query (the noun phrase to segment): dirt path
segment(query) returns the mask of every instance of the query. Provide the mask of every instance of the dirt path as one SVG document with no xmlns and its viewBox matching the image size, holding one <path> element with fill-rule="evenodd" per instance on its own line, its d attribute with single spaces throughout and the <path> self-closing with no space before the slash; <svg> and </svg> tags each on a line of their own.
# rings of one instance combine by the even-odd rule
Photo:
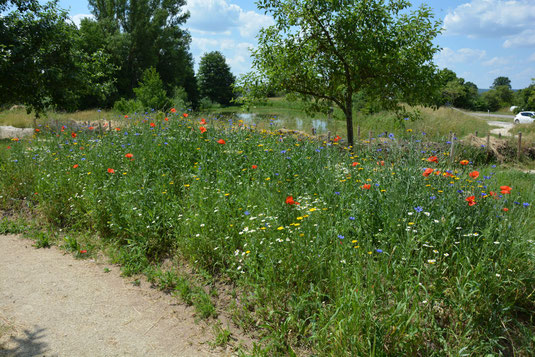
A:
<svg viewBox="0 0 535 357">
<path fill-rule="evenodd" d="M 509 133 L 509 130 L 513 128 L 514 124 L 513 123 L 497 121 L 488 121 L 488 124 L 492 126 L 496 126 L 500 128 L 491 129 L 490 132 L 492 134 L 496 134 L 496 135 L 500 134 L 503 136 L 511 136 L 511 133 Z"/>
<path fill-rule="evenodd" d="M 101 265 L 89 260 L 77 260 L 55 248 L 39 250 L 31 246 L 33 242 L 14 236 L 0 236 L 0 356 L 192 356 L 229 355 L 225 352 L 211 349 L 208 341 L 213 341 L 211 330 L 202 329 L 202 323 L 195 323 L 192 309 L 180 304 L 173 298 L 151 288 L 146 283 L 137 288 L 120 276 L 118 267 Z M 104 267 L 109 267 L 112 272 L 105 273 Z"/>
</svg>

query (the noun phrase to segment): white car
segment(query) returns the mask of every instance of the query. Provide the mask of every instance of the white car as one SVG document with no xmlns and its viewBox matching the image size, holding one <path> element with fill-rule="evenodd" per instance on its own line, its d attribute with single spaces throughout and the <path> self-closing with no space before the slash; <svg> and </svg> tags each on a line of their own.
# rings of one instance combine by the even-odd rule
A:
<svg viewBox="0 0 535 357">
<path fill-rule="evenodd" d="M 524 112 L 520 112 L 515 116 L 514 121 L 515 124 L 526 123 L 533 123 L 535 120 L 535 112 L 531 111 L 522 111 Z"/>
</svg>

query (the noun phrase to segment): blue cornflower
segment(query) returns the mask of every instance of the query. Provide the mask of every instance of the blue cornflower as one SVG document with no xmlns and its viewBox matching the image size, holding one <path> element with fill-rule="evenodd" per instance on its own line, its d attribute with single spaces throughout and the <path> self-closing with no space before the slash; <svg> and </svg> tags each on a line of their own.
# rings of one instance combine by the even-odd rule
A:
<svg viewBox="0 0 535 357">
<path fill-rule="evenodd" d="M 433 196 L 430 197 L 431 200 L 435 200 L 437 197 L 433 195 Z"/>
<path fill-rule="evenodd" d="M 250 213 L 250 212 L 246 210 L 244 213 L 246 216 L 251 214 Z"/>
<path fill-rule="evenodd" d="M 340 195 L 340 192 L 336 191 L 335 192 L 336 195 Z"/>
<path fill-rule="evenodd" d="M 376 252 L 379 253 L 383 253 L 383 250 L 381 249 L 376 249 Z"/>
<path fill-rule="evenodd" d="M 526 207 L 530 206 L 530 204 L 526 202 L 522 204 L 524 205 L 522 206 Z"/>
<path fill-rule="evenodd" d="M 351 220 L 355 220 L 355 217 L 351 216 L 348 218 Z"/>
<path fill-rule="evenodd" d="M 338 238 L 342 239 L 346 238 L 342 235 L 338 235 Z"/>
<path fill-rule="evenodd" d="M 416 212 L 422 212 L 423 210 L 424 209 L 420 206 L 418 206 L 414 208 Z"/>
<path fill-rule="evenodd" d="M 393 133 L 391 133 L 387 136 L 391 139 L 394 139 L 395 137 Z"/>
</svg>

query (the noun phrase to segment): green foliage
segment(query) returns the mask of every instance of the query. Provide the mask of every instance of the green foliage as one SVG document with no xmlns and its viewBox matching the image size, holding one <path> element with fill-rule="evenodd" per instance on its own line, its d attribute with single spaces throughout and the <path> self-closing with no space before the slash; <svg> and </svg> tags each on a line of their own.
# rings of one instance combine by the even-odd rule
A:
<svg viewBox="0 0 535 357">
<path fill-rule="evenodd" d="M 497 88 L 502 86 L 506 87 L 510 90 L 512 89 L 510 80 L 508 77 L 500 76 L 501 77 L 497 77 L 493 82 L 493 86 L 492 84 L 491 88 L 497 89 Z"/>
<path fill-rule="evenodd" d="M 162 80 L 161 80 L 159 75 L 155 68 L 152 67 L 144 71 L 143 75 L 138 87 L 134 89 L 136 100 L 140 102 L 144 109 L 162 110 L 168 108 L 170 104 L 165 91 Z"/>
<path fill-rule="evenodd" d="M 134 89 L 142 78 L 144 71 L 152 67 L 158 72 L 169 97 L 175 87 L 183 87 L 188 94 L 189 99 L 195 107 L 198 100 L 198 92 L 193 67 L 193 59 L 189 50 L 191 40 L 189 34 L 181 27 L 187 20 L 189 13 L 184 10 L 185 0 L 129 0 L 120 2 L 109 0 L 89 0 L 89 8 L 97 20 L 82 23 L 82 29 L 92 41 L 89 53 L 101 48 L 111 56 L 112 63 L 121 69 L 117 72 L 117 80 L 118 96 L 130 98 L 134 94 Z"/>
<path fill-rule="evenodd" d="M 0 189 L 9 199 L 25 197 L 43 219 L 61 227 L 80 227 L 114 247 L 114 261 L 123 264 L 123 274 L 144 272 L 164 289 L 172 289 L 197 308 L 200 316 L 213 316 L 217 312 L 204 282 L 214 276 L 236 287 L 233 319 L 263 334 L 270 355 L 289 355 L 300 348 L 314 355 L 356 355 L 427 356 L 460 355 L 468 351 L 475 355 L 505 355 L 512 344 L 519 355 L 534 355 L 535 270 L 534 217 L 535 188 L 532 177 L 524 173 L 504 174 L 490 166 L 479 165 L 478 153 L 459 150 L 455 157 L 450 159 L 447 139 L 433 140 L 415 130 L 398 137 L 380 136 L 351 150 L 339 142 L 329 143 L 275 132 L 244 130 L 243 123 L 215 119 L 206 124 L 207 134 L 198 132 L 199 119 L 170 113 L 167 122 L 162 116 L 134 114 L 122 130 L 103 133 L 79 129 L 76 138 L 44 128 L 35 139 L 10 143 L 13 148 L 0 157 Z M 199 273 L 198 281 L 150 269 L 174 254 Z M 80 242 L 71 239 L 66 246 L 79 250 Z M 499 193 L 503 184 L 513 187 L 511 193 Z M 462 158 L 475 162 L 465 166 L 458 163 Z M 426 167 L 435 170 L 427 177 L 422 175 Z M 465 200 L 474 195 L 475 206 Z M 479 178 L 468 175 L 477 169 Z"/>
<path fill-rule="evenodd" d="M 198 78 L 200 95 L 203 99 L 208 98 L 213 102 L 228 106 L 234 97 L 233 88 L 235 79 L 227 64 L 224 56 L 218 51 L 214 51 L 204 54 L 200 61 L 198 73 Z"/>
<path fill-rule="evenodd" d="M 143 104 L 139 101 L 134 99 L 128 99 L 122 98 L 120 99 L 114 103 L 113 109 L 117 112 L 123 114 L 130 113 L 143 112 L 144 108 Z"/>
<path fill-rule="evenodd" d="M 433 79 L 435 68 L 431 61 L 438 48 L 431 42 L 440 33 L 440 24 L 433 21 L 431 9 L 423 6 L 412 12 L 408 12 L 409 3 L 405 1 L 392 1 L 386 4 L 382 1 L 350 1 L 336 2 L 314 1 L 284 1 L 264 0 L 257 2 L 259 9 L 274 16 L 275 25 L 260 30 L 258 48 L 252 52 L 255 73 L 242 78 L 242 95 L 257 95 L 267 91 L 249 91 L 251 87 L 265 83 L 271 88 L 297 94 L 302 99 L 309 101 L 314 109 L 329 107 L 334 102 L 345 114 L 349 144 L 353 144 L 353 123 L 352 100 L 355 93 L 365 89 L 367 95 L 381 101 L 385 107 L 395 109 L 400 101 L 411 104 L 430 103 L 435 86 Z"/>
</svg>

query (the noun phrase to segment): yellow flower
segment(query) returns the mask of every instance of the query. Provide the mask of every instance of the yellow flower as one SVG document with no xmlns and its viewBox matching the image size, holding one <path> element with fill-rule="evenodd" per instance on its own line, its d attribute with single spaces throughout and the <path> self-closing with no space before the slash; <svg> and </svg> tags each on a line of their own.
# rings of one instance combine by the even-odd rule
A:
<svg viewBox="0 0 535 357">
<path fill-rule="evenodd" d="M 281 226 L 276 229 L 278 230 L 282 230 L 285 228 Z"/>
</svg>

